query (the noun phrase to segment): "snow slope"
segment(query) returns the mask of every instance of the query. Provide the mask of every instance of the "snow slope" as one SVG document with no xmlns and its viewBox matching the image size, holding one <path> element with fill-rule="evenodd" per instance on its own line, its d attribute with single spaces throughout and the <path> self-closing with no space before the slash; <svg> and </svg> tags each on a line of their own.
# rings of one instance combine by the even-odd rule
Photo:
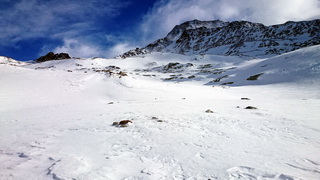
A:
<svg viewBox="0 0 320 180">
<path fill-rule="evenodd" d="M 301 85 L 311 83 L 319 83 L 320 77 L 320 45 L 301 49 L 270 58 L 259 60 L 252 60 L 258 62 L 251 65 L 240 67 L 229 72 L 226 74 L 231 78 L 225 78 L 220 82 L 236 82 L 232 85 L 248 85 L 269 84 L 289 82 L 293 82 L 297 83 Z M 247 78 L 257 74 L 261 74 L 258 80 L 252 81 L 248 81 Z"/>
<path fill-rule="evenodd" d="M 26 65 L 26 63 L 24 62 L 18 61 L 8 57 L 4 56 L 0 56 L 0 64 L 7 64 L 13 66 Z"/>
<path fill-rule="evenodd" d="M 320 115 L 319 70 L 319 45 L 268 59 L 247 59 L 238 57 L 208 56 L 187 56 L 157 53 L 123 60 L 117 59 L 73 59 L 15 66 L 0 64 L 0 149 L 0 179 L 128 179 L 282 179 L 320 179 Z M 123 128 L 112 126 L 112 122 L 132 119 L 132 124 Z M 256 80 L 248 82 L 242 78 L 261 72 L 265 73 Z M 223 75 L 229 75 L 230 79 L 222 78 L 219 83 L 207 83 Z M 217 86 L 230 80 L 236 82 L 230 86 Z M 312 82 L 301 84 L 301 80 L 312 78 Z M 275 71 L 285 67 L 288 73 L 277 73 L 282 71 Z M 244 109 L 248 106 L 253 106 L 258 109 Z M 205 113 L 209 108 L 214 113 Z M 240 98 L 250 98 L 245 101 Z"/>
</svg>

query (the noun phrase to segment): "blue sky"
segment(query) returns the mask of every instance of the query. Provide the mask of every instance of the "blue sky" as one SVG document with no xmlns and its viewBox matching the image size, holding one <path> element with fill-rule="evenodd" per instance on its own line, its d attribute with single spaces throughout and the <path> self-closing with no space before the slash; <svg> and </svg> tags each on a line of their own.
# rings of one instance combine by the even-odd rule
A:
<svg viewBox="0 0 320 180">
<path fill-rule="evenodd" d="M 211 20 L 218 19 L 226 21 L 245 20 L 262 23 L 266 25 L 279 24 L 290 20 L 295 21 L 316 19 L 320 19 L 320 0 L 314 0 L 203 0 L 85 0 L 0 0 L 0 55 L 10 57 L 19 60 L 31 60 L 45 54 L 50 51 L 59 52 L 66 52 L 75 57 L 113 57 L 136 47 L 142 47 L 156 40 L 165 36 L 175 25 L 186 21 L 195 19 L 204 20 Z"/>
</svg>

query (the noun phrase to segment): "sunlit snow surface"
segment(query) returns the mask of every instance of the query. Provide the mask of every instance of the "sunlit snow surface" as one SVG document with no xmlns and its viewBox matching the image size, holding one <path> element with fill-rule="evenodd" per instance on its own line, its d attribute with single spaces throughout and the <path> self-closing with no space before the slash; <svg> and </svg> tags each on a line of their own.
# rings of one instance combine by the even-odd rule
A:
<svg viewBox="0 0 320 180">
<path fill-rule="evenodd" d="M 19 64 L 13 60 L 0 57 L 0 179 L 117 179 L 135 180 L 140 179 L 282 179 L 320 179 L 320 45 L 266 59 L 256 59 L 207 55 L 201 56 L 186 56 L 160 53 L 125 59 L 82 59 L 53 61 L 36 64 Z M 116 127 L 111 124 L 123 120 L 132 120 L 128 127 Z M 263 74 L 256 80 L 249 81 L 245 79 L 257 74 Z M 120 71 L 125 73 L 129 76 L 119 76 Z M 220 84 L 234 82 L 226 87 Z M 249 105 L 258 109 L 245 109 Z M 169 67 L 168 63 L 180 63 Z M 214 113 L 205 113 L 209 109 Z M 213 82 L 221 77 L 220 82 Z"/>
</svg>

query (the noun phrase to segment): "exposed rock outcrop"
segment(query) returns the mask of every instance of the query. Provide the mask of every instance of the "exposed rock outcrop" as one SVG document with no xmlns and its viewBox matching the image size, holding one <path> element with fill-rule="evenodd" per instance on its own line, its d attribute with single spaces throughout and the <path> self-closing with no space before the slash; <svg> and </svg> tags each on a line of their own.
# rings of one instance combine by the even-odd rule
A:
<svg viewBox="0 0 320 180">
<path fill-rule="evenodd" d="M 70 54 L 64 53 L 56 53 L 56 54 L 52 52 L 49 52 L 48 54 L 37 59 L 35 61 L 39 63 L 42 62 L 54 60 L 68 59 L 72 58 L 68 55 Z"/>
</svg>

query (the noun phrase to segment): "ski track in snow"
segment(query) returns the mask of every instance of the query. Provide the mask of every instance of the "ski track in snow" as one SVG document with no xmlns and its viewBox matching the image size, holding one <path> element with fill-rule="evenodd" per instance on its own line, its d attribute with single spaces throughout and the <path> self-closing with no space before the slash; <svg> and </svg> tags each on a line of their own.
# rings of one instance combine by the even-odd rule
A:
<svg viewBox="0 0 320 180">
<path fill-rule="evenodd" d="M 141 179 L 230 179 L 234 180 L 245 179 L 274 179 L 279 180 L 320 179 L 320 140 L 319 115 L 320 103 L 317 83 L 305 89 L 296 84 L 274 84 L 254 86 L 219 87 L 203 86 L 208 79 L 200 81 L 168 82 L 160 79 L 168 76 L 164 73 L 153 72 L 157 77 L 147 77 L 140 74 L 130 73 L 128 77 L 107 76 L 103 74 L 90 71 L 76 70 L 80 64 L 84 67 L 104 67 L 115 64 L 128 72 L 156 61 L 165 64 L 176 61 L 179 57 L 173 56 L 166 62 L 160 54 L 154 57 L 149 57 L 124 60 L 106 60 L 102 59 L 92 60 L 54 61 L 17 67 L 4 64 L 0 64 L 0 115 L 0 163 L 0 179 L 110 179 L 136 180 Z M 132 120 L 132 124 L 124 128 L 112 126 L 113 121 Z M 248 105 L 259 108 L 254 110 L 245 109 Z M 208 108 L 214 113 L 205 113 Z M 250 98 L 250 100 L 241 100 L 241 98 Z M 70 68 L 74 72 L 67 72 Z M 50 68 L 37 68 L 54 66 Z"/>
</svg>

